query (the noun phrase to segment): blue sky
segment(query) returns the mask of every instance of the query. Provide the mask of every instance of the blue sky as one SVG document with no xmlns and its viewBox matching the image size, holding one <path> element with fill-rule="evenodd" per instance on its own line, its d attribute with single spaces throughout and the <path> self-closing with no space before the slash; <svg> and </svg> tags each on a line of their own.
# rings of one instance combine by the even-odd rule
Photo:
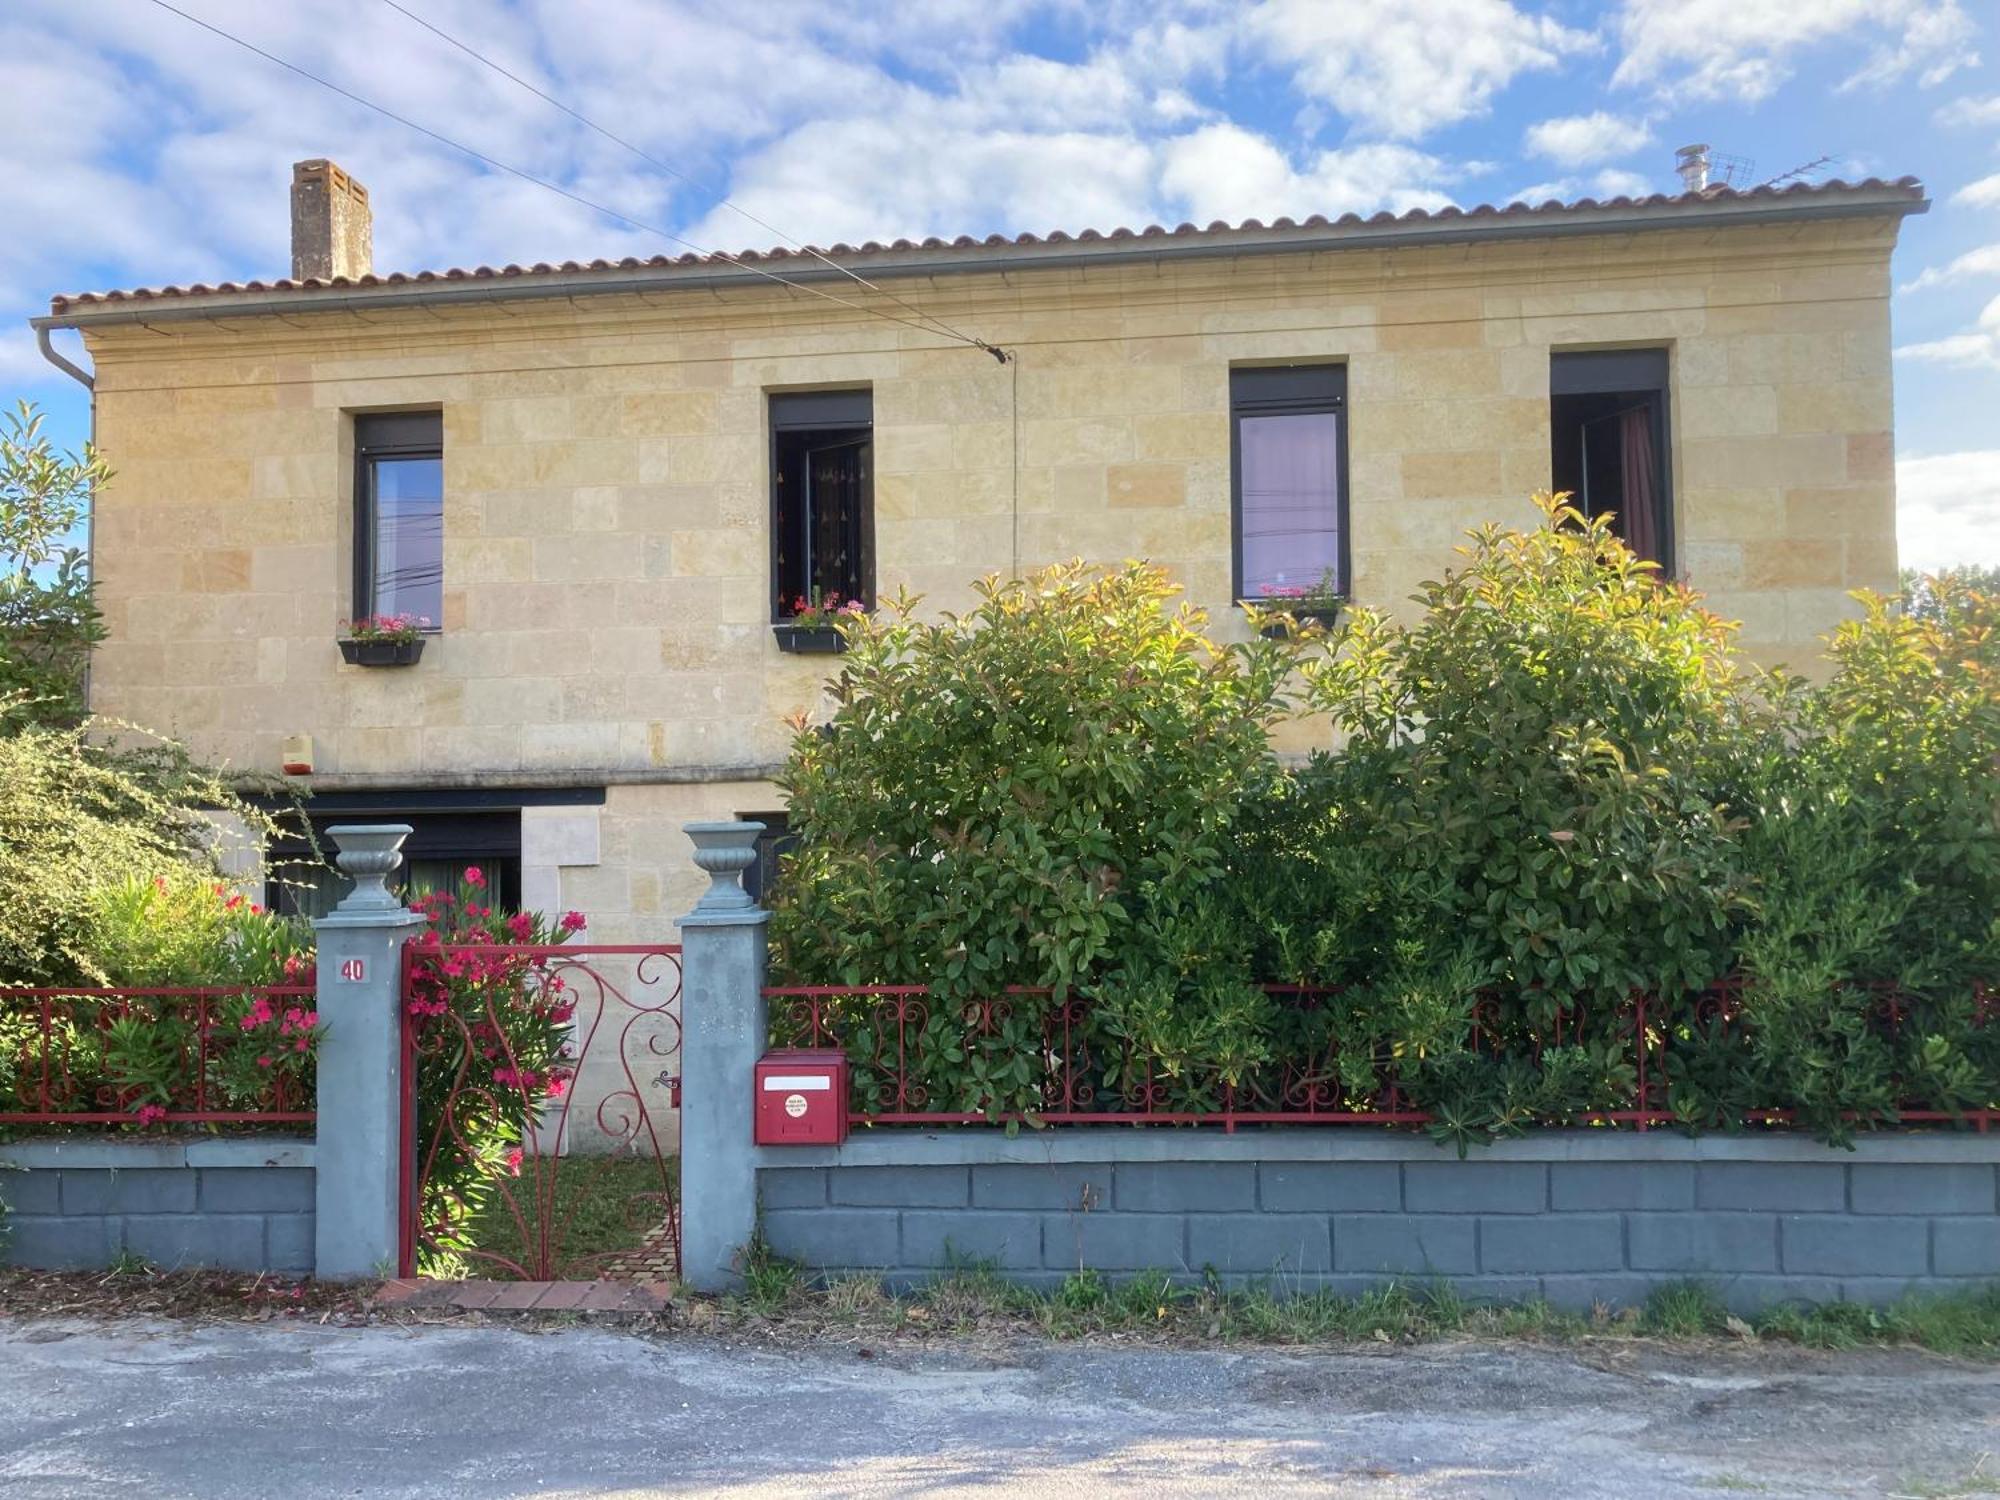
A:
<svg viewBox="0 0 2000 1500">
<path fill-rule="evenodd" d="M 1828 156 L 1818 175 L 1921 176 L 1933 210 L 1907 222 L 1895 265 L 1899 473 L 1906 562 L 2000 561 L 2000 0 L 946 0 L 843 4 L 836 0 L 399 0 L 404 8 L 469 43 L 696 180 L 668 176 L 495 75 L 382 0 L 175 0 L 184 9 L 456 139 L 708 248 L 765 247 L 773 235 L 717 202 L 724 195 L 789 236 L 811 241 L 1116 226 L 1676 190 L 1672 149 L 1695 139 L 1748 161 L 1746 185 Z M 65 442 L 87 431 L 83 393 L 40 361 L 24 323 L 55 292 L 280 275 L 288 268 L 286 191 L 292 160 L 331 155 L 371 188 L 379 270 L 652 253 L 677 247 L 469 160 L 242 51 L 144 0 L 13 0 L 0 17 L 0 123 L 13 147 L 0 162 L 0 396 L 40 401 Z"/>
</svg>

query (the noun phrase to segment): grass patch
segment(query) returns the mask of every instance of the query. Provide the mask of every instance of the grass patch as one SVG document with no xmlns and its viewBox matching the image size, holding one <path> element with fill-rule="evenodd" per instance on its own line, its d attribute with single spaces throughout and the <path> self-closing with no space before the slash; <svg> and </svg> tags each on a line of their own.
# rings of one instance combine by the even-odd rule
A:
<svg viewBox="0 0 2000 1500">
<path fill-rule="evenodd" d="M 1711 1289 L 1697 1282 L 1675 1282 L 1659 1287 L 1648 1298 L 1642 1317 L 1649 1331 L 1671 1337 L 1692 1337 L 1722 1332 L 1728 1315 L 1720 1300 Z"/>
<path fill-rule="evenodd" d="M 800 1331 L 1040 1333 L 1059 1340 L 1098 1336 L 1143 1337 L 1169 1343 L 1277 1345 L 1407 1344 L 1453 1338 L 1565 1342 L 1585 1338 L 1657 1338 L 1787 1342 L 1823 1349 L 1897 1345 L 2000 1360 L 2000 1286 L 1979 1292 L 1909 1297 L 1883 1309 L 1849 1304 L 1780 1309 L 1748 1321 L 1730 1316 L 1713 1289 L 1692 1281 L 1660 1287 L 1642 1308 L 1572 1313 L 1541 1300 L 1493 1305 L 1468 1303 L 1449 1281 L 1393 1282 L 1347 1297 L 1275 1282 L 1232 1291 L 1205 1277 L 1176 1278 L 1158 1270 L 1112 1280 L 1093 1270 L 1079 1270 L 1045 1290 L 1012 1284 L 986 1263 L 964 1262 L 908 1293 L 885 1292 L 878 1278 L 854 1275 L 817 1287 L 800 1268 L 764 1253 L 749 1262 L 745 1292 L 712 1304 L 718 1316 L 784 1314 Z"/>
<path fill-rule="evenodd" d="M 645 1234 L 663 1219 L 660 1168 L 650 1159 L 566 1156 L 530 1162 L 504 1192 L 493 1191 L 470 1222 L 468 1238 L 479 1254 L 459 1257 L 462 1274 L 475 1277 L 512 1274 L 507 1262 L 536 1278 L 545 1262 L 553 1279 L 593 1277 L 607 1258 L 641 1247 Z M 545 1245 L 544 1215 L 548 1226 Z"/>
</svg>

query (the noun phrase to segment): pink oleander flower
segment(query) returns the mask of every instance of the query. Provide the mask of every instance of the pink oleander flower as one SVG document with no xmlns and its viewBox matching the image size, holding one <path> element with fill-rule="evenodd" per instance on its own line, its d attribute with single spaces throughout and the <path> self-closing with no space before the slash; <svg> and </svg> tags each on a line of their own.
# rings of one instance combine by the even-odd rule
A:
<svg viewBox="0 0 2000 1500">
<path fill-rule="evenodd" d="M 486 882 L 483 870 L 478 866 L 468 866 L 463 873 L 463 880 L 469 886 L 476 888 L 483 888 Z"/>
<path fill-rule="evenodd" d="M 533 920 L 527 913 L 517 913 L 508 919 L 506 924 L 510 933 L 517 941 L 526 942 L 533 936 Z"/>
<path fill-rule="evenodd" d="M 510 1174 L 517 1177 L 520 1175 L 524 1154 L 522 1148 L 516 1146 L 508 1152 L 505 1158 L 505 1163 Z"/>
<path fill-rule="evenodd" d="M 587 920 L 580 912 L 572 910 L 565 913 L 560 920 L 561 930 L 567 933 L 571 933 L 583 930 L 587 924 Z"/>
<path fill-rule="evenodd" d="M 142 1127 L 148 1127 L 165 1121 L 168 1112 L 165 1107 L 157 1104 L 147 1104 L 141 1106 L 137 1112 L 137 1123 Z"/>
</svg>

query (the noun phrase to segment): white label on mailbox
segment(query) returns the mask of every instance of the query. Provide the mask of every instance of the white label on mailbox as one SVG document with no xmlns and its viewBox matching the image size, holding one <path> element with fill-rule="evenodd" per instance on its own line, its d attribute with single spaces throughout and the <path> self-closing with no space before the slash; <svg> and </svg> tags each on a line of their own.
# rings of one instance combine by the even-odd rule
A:
<svg viewBox="0 0 2000 1500">
<path fill-rule="evenodd" d="M 801 1093 L 791 1093 L 784 1102 L 784 1107 L 788 1116 L 794 1119 L 798 1119 L 806 1113 L 808 1106 L 807 1101 Z"/>
<path fill-rule="evenodd" d="M 831 1078 L 824 1076 L 769 1075 L 763 1079 L 762 1087 L 766 1091 L 788 1092 L 795 1091 L 824 1092 L 831 1089 Z"/>
</svg>

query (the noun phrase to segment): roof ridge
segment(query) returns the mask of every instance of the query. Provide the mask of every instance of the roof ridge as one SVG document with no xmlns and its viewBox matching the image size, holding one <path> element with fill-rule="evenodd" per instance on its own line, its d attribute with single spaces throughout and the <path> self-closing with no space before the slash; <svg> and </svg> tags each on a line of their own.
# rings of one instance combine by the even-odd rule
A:
<svg viewBox="0 0 2000 1500">
<path fill-rule="evenodd" d="M 1821 196 L 1838 193 L 1900 191 L 1912 198 L 1922 197 L 1922 181 L 1912 175 L 1889 180 L 1871 177 L 1851 183 L 1840 179 L 1741 189 L 1714 187 L 1695 192 L 1529 203 L 1517 200 L 1500 207 L 1485 202 L 1466 209 L 1452 204 L 1434 211 L 1418 207 L 1396 214 L 1384 209 L 1368 216 L 1349 211 L 1331 219 L 1316 213 L 1298 221 L 1284 215 L 1267 223 L 1253 216 L 1236 224 L 1217 219 L 1202 227 L 1186 221 L 1170 229 L 1155 223 L 1136 230 L 1128 227 L 1004 235 L 941 237 L 799 247 L 577 261 L 367 274 L 360 277 L 258 279 L 55 295 L 51 299 L 51 314 L 59 315 L 74 308 L 124 302 L 349 287 L 395 286 L 443 281 L 504 280 L 523 276 L 761 264 L 899 252 L 925 252 L 1165 238 L 1181 240 L 1227 234 L 1288 232 L 1476 220 L 1515 220 L 1593 210 L 1666 208 L 1703 203 Z"/>
</svg>

